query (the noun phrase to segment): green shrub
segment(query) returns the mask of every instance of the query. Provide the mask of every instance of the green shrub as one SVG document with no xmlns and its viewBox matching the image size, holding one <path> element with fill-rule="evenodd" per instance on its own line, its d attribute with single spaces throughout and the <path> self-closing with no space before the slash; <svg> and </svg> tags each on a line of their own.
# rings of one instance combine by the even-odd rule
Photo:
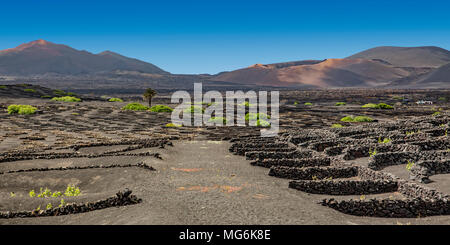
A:
<svg viewBox="0 0 450 245">
<path fill-rule="evenodd" d="M 270 119 L 270 116 L 264 113 L 247 113 L 245 116 L 245 120 L 247 121 L 254 120 L 258 120 L 260 119 L 265 120 Z"/>
<path fill-rule="evenodd" d="M 17 113 L 23 115 L 33 114 L 36 112 L 37 108 L 29 105 L 16 105 L 14 104 L 9 106 L 8 105 L 7 112 L 8 110 L 8 114 L 12 114 Z"/>
<path fill-rule="evenodd" d="M 30 198 L 31 197 L 35 197 L 36 195 L 35 191 L 33 190 L 32 189 L 29 193 Z"/>
<path fill-rule="evenodd" d="M 404 97 L 398 96 L 393 96 L 392 99 L 397 100 L 404 100 Z"/>
<path fill-rule="evenodd" d="M 391 142 L 392 140 L 389 138 L 385 138 L 382 140 L 381 141 L 381 137 L 378 138 L 378 143 L 382 144 L 386 144 Z"/>
<path fill-rule="evenodd" d="M 57 89 L 52 91 L 54 92 L 53 93 L 56 95 L 63 96 L 67 95 L 65 91 Z"/>
<path fill-rule="evenodd" d="M 437 116 L 441 114 L 441 112 L 437 111 L 433 113 L 432 116 Z"/>
<path fill-rule="evenodd" d="M 341 120 L 339 121 L 346 122 L 354 122 L 354 117 L 350 116 L 348 116 L 341 118 Z"/>
<path fill-rule="evenodd" d="M 346 122 L 372 122 L 373 120 L 372 118 L 365 116 L 359 116 L 355 117 L 351 116 L 347 116 L 343 118 L 342 117 L 341 121 Z"/>
<path fill-rule="evenodd" d="M 294 103 L 294 105 L 298 105 L 299 104 L 296 100 Z"/>
<path fill-rule="evenodd" d="M 263 119 L 259 119 L 255 122 L 254 126 L 263 127 L 270 127 L 271 124 L 267 121 Z"/>
<path fill-rule="evenodd" d="M 27 92 L 36 93 L 36 90 L 34 89 L 24 89 L 24 92 Z"/>
<path fill-rule="evenodd" d="M 447 98 L 445 97 L 439 97 L 438 100 L 441 101 L 447 101 Z M 1 87 L 1 86 L 0 85 L 0 87 Z"/>
<path fill-rule="evenodd" d="M 244 102 L 237 105 L 240 106 L 251 107 L 255 105 L 251 104 L 247 101 Z"/>
<path fill-rule="evenodd" d="M 365 116 L 358 116 L 354 118 L 354 121 L 357 122 L 372 122 L 373 120 L 372 118 Z"/>
<path fill-rule="evenodd" d="M 362 108 L 374 108 L 374 109 L 378 108 L 378 105 L 377 104 L 369 103 L 364 105 L 363 104 Z"/>
<path fill-rule="evenodd" d="M 383 103 L 379 103 L 377 106 L 378 109 L 392 109 L 394 108 L 390 105 Z"/>
<path fill-rule="evenodd" d="M 123 102 L 123 100 L 119 98 L 111 98 L 107 101 L 112 102 Z"/>
<path fill-rule="evenodd" d="M 130 103 L 128 104 L 121 109 L 123 110 L 127 110 L 138 111 L 142 111 L 149 110 L 150 108 L 139 103 Z"/>
<path fill-rule="evenodd" d="M 4 85 L 0 85 L 0 89 L 5 89 L 8 88 Z"/>
<path fill-rule="evenodd" d="M 393 109 L 393 107 L 387 104 L 383 103 L 376 104 L 370 103 L 363 105 L 362 108 L 366 108 L 381 109 Z"/>
<path fill-rule="evenodd" d="M 304 103 L 305 106 L 312 106 L 313 104 L 309 102 Z"/>
<path fill-rule="evenodd" d="M 52 98 L 52 96 L 48 95 L 42 95 L 41 98 Z"/>
<path fill-rule="evenodd" d="M 150 108 L 150 111 L 155 112 L 171 112 L 174 110 L 170 107 L 165 105 L 155 105 Z"/>
<path fill-rule="evenodd" d="M 52 101 L 56 101 L 71 102 L 79 102 L 82 100 L 80 99 L 75 97 L 69 96 L 64 96 L 62 97 L 56 97 L 52 98 Z"/>
<path fill-rule="evenodd" d="M 342 106 L 347 104 L 344 102 L 338 102 L 334 105 L 338 106 Z"/>
<path fill-rule="evenodd" d="M 199 106 L 193 105 L 189 107 L 184 110 L 185 113 L 203 113 L 204 111 L 203 107 L 201 106 Z"/>
<path fill-rule="evenodd" d="M 227 121 L 226 118 L 222 117 L 212 117 L 207 121 L 210 122 L 218 123 L 223 122 L 221 123 L 226 124 Z"/>
<path fill-rule="evenodd" d="M 182 125 L 172 123 L 168 123 L 164 126 L 167 127 L 182 127 Z"/>
<path fill-rule="evenodd" d="M 74 185 L 68 185 L 64 194 L 64 195 L 69 197 L 70 196 L 79 196 L 81 193 L 80 189 Z"/>
<path fill-rule="evenodd" d="M 344 126 L 340 124 L 334 124 L 330 127 L 333 128 L 343 128 Z"/>
</svg>

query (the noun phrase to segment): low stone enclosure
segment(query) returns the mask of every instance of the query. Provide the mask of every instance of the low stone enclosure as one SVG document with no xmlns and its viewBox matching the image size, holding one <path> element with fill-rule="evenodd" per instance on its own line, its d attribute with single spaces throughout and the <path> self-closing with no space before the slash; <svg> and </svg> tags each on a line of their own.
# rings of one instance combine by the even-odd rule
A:
<svg viewBox="0 0 450 245">
<path fill-rule="evenodd" d="M 274 177 L 290 179 L 288 187 L 312 194 L 339 196 L 341 198 L 327 198 L 318 203 L 347 214 L 362 216 L 402 218 L 413 218 L 437 215 L 450 215 L 450 195 L 426 186 L 431 175 L 450 173 L 450 139 L 446 133 L 450 126 L 448 114 L 436 116 L 417 117 L 410 120 L 400 120 L 395 122 L 369 123 L 349 127 L 300 130 L 290 130 L 272 138 L 250 137 L 234 138 L 229 152 L 245 156 L 252 165 L 270 168 L 269 175 Z M 409 172 L 410 178 L 404 179 L 382 169 L 388 166 L 404 165 L 404 170 Z M 359 199 L 344 199 L 342 197 L 359 195 Z M 366 200 L 365 195 L 374 195 L 375 198 Z M 402 198 L 391 198 L 394 194 Z"/>
<path fill-rule="evenodd" d="M 140 153 L 128 153 L 128 151 L 145 148 L 151 148 L 156 147 L 163 148 L 167 145 L 172 147 L 172 142 L 165 139 L 140 139 L 142 140 L 121 141 L 105 143 L 98 143 L 86 145 L 74 145 L 68 148 L 72 149 L 76 152 L 68 153 L 52 153 L 26 152 L 22 153 L 18 152 L 0 153 L 0 162 L 11 162 L 24 160 L 47 159 L 87 158 L 93 158 L 109 156 L 150 156 L 161 160 L 161 156 L 157 153 L 144 152 Z M 23 211 L 10 211 L 0 210 L 0 219 L 51 216 L 67 215 L 72 214 L 88 212 L 96 210 L 119 206 L 131 205 L 140 203 L 143 200 L 133 195 L 131 190 L 127 189 L 122 191 L 118 191 L 116 195 L 108 198 L 92 202 L 78 203 L 69 203 L 59 207 L 39 210 Z M 116 164 L 112 163 L 106 164 L 100 164 L 81 166 L 53 167 L 41 167 L 2 171 L 0 175 L 35 172 L 42 173 L 52 171 L 71 171 L 95 169 L 130 168 L 139 168 L 148 171 L 155 171 L 154 167 L 142 162 L 132 163 Z M 81 154 L 78 149 L 101 146 L 111 146 L 113 145 L 130 145 L 120 150 L 110 151 L 94 154 Z"/>
<path fill-rule="evenodd" d="M 93 202 L 89 202 L 80 204 L 73 203 L 60 207 L 49 209 L 44 210 L 40 210 L 13 212 L 8 211 L 4 212 L 0 212 L 0 218 L 8 219 L 11 218 L 41 217 L 46 216 L 54 216 L 67 215 L 72 214 L 81 213 L 113 207 L 131 205 L 140 203 L 143 200 L 131 194 L 133 191 L 126 189 L 124 191 L 120 191 L 114 196 L 106 199 Z"/>
</svg>

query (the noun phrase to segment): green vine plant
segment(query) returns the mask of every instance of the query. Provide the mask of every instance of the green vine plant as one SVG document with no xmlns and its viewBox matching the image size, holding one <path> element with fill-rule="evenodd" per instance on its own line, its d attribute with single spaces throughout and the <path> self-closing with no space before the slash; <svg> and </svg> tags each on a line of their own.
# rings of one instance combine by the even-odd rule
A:
<svg viewBox="0 0 450 245">
<path fill-rule="evenodd" d="M 31 190 L 29 193 L 29 196 L 33 198 L 33 197 L 44 198 L 50 197 L 57 198 L 63 196 L 63 195 L 69 197 L 77 196 L 81 195 L 81 191 L 80 188 L 74 185 L 69 184 L 66 189 L 64 193 L 63 193 L 60 191 L 56 191 L 52 193 L 50 189 L 46 188 L 44 190 L 41 186 L 39 193 L 40 194 L 36 194 L 35 190 Z"/>
<path fill-rule="evenodd" d="M 408 160 L 407 163 L 406 168 L 409 172 L 410 171 L 412 167 L 413 167 L 415 163 L 412 161 Z"/>
<path fill-rule="evenodd" d="M 392 140 L 389 138 L 385 138 L 382 140 L 381 141 L 381 137 L 378 138 L 378 143 L 382 144 L 386 144 L 391 142 Z"/>
<path fill-rule="evenodd" d="M 377 152 L 376 148 L 372 151 L 373 150 L 369 149 L 369 157 L 373 157 L 374 156 L 378 153 Z"/>
</svg>

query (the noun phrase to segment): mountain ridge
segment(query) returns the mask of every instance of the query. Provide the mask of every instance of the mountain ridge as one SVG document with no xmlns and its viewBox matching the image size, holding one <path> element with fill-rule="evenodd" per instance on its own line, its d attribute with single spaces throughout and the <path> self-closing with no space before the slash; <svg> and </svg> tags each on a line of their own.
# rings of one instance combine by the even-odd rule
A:
<svg viewBox="0 0 450 245">
<path fill-rule="evenodd" d="M 105 51 L 98 54 L 94 54 L 83 50 L 77 50 L 66 45 L 49 42 L 41 39 L 20 45 L 14 48 L 4 50 L 0 51 L 0 74 L 9 75 L 30 75 L 52 73 L 68 75 L 102 72 L 109 72 L 117 70 L 124 70 L 137 71 L 146 73 L 165 74 L 169 73 L 152 64 L 135 59 L 126 57 L 110 51 Z"/>
</svg>

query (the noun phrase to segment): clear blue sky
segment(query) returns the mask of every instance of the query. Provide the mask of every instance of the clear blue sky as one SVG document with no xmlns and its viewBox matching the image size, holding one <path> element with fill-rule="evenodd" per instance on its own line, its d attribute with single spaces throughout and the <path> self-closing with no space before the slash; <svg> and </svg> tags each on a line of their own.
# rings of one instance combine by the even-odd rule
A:
<svg viewBox="0 0 450 245">
<path fill-rule="evenodd" d="M 0 49 L 12 48 L 22 43 L 38 39 L 43 39 L 96 53 L 109 50 L 152 63 L 172 73 L 213 73 L 240 68 L 257 63 L 269 63 L 308 59 L 341 58 L 371 47 L 388 45 L 399 46 L 437 46 L 450 49 L 450 1 L 389 1 L 385 0 L 333 1 L 299 1 L 267 0 L 249 1 L 241 0 L 169 1 L 138 1 L 128 0 L 119 1 L 49 0 L 43 1 L 14 1 L 2 2 L 0 12 Z"/>
</svg>

